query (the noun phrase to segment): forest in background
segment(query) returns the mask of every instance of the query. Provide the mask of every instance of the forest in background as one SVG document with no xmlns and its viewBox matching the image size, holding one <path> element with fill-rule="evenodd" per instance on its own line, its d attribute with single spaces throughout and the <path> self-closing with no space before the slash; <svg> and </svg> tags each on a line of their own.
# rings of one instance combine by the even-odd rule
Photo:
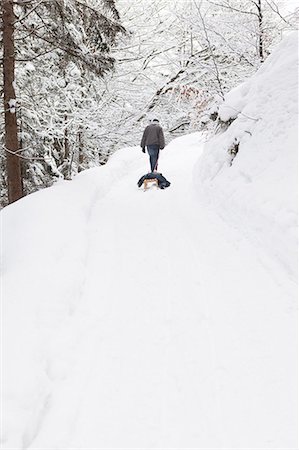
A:
<svg viewBox="0 0 299 450">
<path fill-rule="evenodd" d="M 110 155 L 118 149 L 139 144 L 143 128 L 153 117 L 158 117 L 165 131 L 167 142 L 178 135 L 201 130 L 211 133 L 221 125 L 217 112 L 226 92 L 243 81 L 255 72 L 285 34 L 297 26 L 298 10 L 289 14 L 285 9 L 286 1 L 259 0 L 208 0 L 204 1 L 130 0 L 2 0 L 2 67 L 1 90 L 4 99 L 0 125 L 1 145 L 1 206 L 39 189 L 49 186 L 57 179 L 71 179 L 77 172 L 106 163 Z"/>
</svg>

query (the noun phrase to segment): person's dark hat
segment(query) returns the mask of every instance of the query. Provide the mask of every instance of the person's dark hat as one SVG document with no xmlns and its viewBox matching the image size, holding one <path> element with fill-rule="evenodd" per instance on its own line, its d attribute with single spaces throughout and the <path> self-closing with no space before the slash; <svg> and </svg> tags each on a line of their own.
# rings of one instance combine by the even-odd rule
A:
<svg viewBox="0 0 299 450">
<path fill-rule="evenodd" d="M 154 118 L 152 122 L 156 122 L 159 123 L 159 120 L 155 118 L 155 120 Z"/>
</svg>

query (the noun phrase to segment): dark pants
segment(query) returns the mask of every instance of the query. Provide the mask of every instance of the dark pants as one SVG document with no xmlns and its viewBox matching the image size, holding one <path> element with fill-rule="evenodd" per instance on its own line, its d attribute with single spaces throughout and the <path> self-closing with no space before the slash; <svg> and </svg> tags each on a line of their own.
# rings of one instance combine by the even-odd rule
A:
<svg viewBox="0 0 299 450">
<path fill-rule="evenodd" d="M 151 145 L 148 145 L 147 148 L 148 153 L 150 157 L 150 161 L 151 171 L 152 172 L 158 168 L 159 149 L 159 145 L 155 144 Z"/>
</svg>

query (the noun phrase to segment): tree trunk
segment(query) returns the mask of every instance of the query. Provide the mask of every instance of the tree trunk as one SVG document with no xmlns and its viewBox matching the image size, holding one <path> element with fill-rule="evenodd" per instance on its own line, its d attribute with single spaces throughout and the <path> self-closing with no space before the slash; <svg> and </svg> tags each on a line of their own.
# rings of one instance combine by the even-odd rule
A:
<svg viewBox="0 0 299 450">
<path fill-rule="evenodd" d="M 68 160 L 70 155 L 69 139 L 68 136 L 68 130 L 67 126 L 68 116 L 66 113 L 64 116 L 64 122 L 65 126 L 64 131 L 64 160 Z"/>
<path fill-rule="evenodd" d="M 262 9 L 261 0 L 257 0 L 256 6 L 258 11 L 258 18 L 259 26 L 258 33 L 259 31 L 258 38 L 258 47 L 259 57 L 261 62 L 264 62 L 264 54 L 263 31 L 263 16 Z"/>
<path fill-rule="evenodd" d="M 21 171 L 21 162 L 19 157 L 15 153 L 19 150 L 18 141 L 17 119 L 16 112 L 16 99 L 14 87 L 15 63 L 14 30 L 14 23 L 15 17 L 13 7 L 13 0 L 2 0 L 3 36 L 3 71 L 4 93 L 5 127 L 5 141 L 8 194 L 9 204 L 15 201 L 23 196 L 23 191 Z"/>
<path fill-rule="evenodd" d="M 78 132 L 78 168 L 78 172 L 80 172 L 83 170 L 84 156 L 82 138 L 82 132 L 80 129 Z"/>
</svg>

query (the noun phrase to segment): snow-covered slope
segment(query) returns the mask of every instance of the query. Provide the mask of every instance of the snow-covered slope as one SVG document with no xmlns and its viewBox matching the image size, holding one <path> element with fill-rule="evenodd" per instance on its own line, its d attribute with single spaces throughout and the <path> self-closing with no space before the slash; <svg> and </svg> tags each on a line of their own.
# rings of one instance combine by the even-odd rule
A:
<svg viewBox="0 0 299 450">
<path fill-rule="evenodd" d="M 235 119 L 226 132 L 218 135 L 208 143 L 204 153 L 198 164 L 196 178 L 199 189 L 218 212 L 232 225 L 240 229 L 256 244 L 257 240 L 260 247 L 271 259 L 281 264 L 292 276 L 296 278 L 297 241 L 297 181 L 298 127 L 298 34 L 294 33 L 286 37 L 253 77 L 229 93 L 219 111 L 219 117 L 224 121 Z M 238 153 L 234 160 L 228 150 L 238 143 Z"/>
<path fill-rule="evenodd" d="M 288 448 L 296 446 L 297 326 L 294 250 L 295 176 L 295 100 L 294 40 L 289 36 L 269 59 L 257 75 L 229 95 L 226 104 L 243 109 L 229 129 L 204 146 L 202 135 L 198 133 L 173 140 L 161 154 L 160 169 L 173 185 L 164 191 L 139 191 L 135 183 L 148 169 L 148 160 L 137 147 L 118 151 L 106 166 L 84 172 L 70 182 L 63 182 L 11 205 L 2 212 L 3 239 L 2 350 L 3 449 L 162 448 Z M 239 151 L 231 167 L 227 163 L 227 148 L 235 137 L 240 139 Z M 225 105 L 220 113 L 224 119 Z"/>
</svg>

